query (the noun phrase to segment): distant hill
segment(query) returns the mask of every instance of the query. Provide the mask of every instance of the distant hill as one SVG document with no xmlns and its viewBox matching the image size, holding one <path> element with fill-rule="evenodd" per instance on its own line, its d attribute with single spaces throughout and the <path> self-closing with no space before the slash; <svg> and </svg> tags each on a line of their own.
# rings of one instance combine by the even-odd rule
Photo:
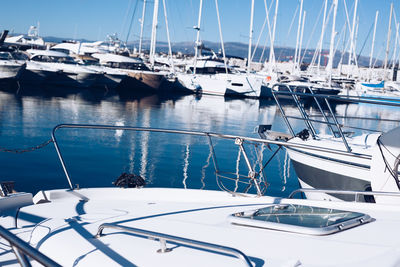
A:
<svg viewBox="0 0 400 267">
<path fill-rule="evenodd" d="M 225 42 L 225 52 L 227 56 L 231 56 L 243 58 L 247 58 L 248 54 L 248 44 L 237 42 Z M 288 61 L 293 59 L 295 52 L 295 48 L 289 47 L 275 47 L 276 59 L 279 61 Z M 194 42 L 177 42 L 172 44 L 172 48 L 173 52 L 180 52 L 186 54 L 194 54 Z M 258 62 L 262 54 L 262 62 L 269 58 L 269 47 L 266 47 L 263 54 L 263 47 L 258 47 L 252 60 Z M 306 51 L 305 56 L 303 49 L 300 55 L 304 56 L 303 63 L 307 64 L 311 63 L 315 50 L 311 49 Z M 212 49 L 216 53 L 221 53 L 220 43 L 205 41 L 203 43 L 205 47 Z M 167 53 L 168 51 L 168 42 L 157 42 L 157 51 Z M 359 66 L 368 66 L 369 62 L 369 57 L 359 56 L 358 61 Z M 320 65 L 326 65 L 328 59 L 329 51 L 327 50 L 323 50 Z M 337 51 L 335 55 L 333 64 L 335 68 L 340 61 L 341 53 Z M 138 42 L 131 42 L 128 44 L 130 48 L 138 47 Z M 347 63 L 348 59 L 348 53 L 346 52 L 343 56 L 343 62 Z M 147 41 L 142 44 L 146 49 L 151 44 Z M 378 59 L 377 64 L 382 66 L 382 61 Z"/>
<path fill-rule="evenodd" d="M 248 50 L 248 44 L 237 42 L 225 42 L 225 51 L 227 56 L 234 57 L 247 58 Z M 291 47 L 275 47 L 276 59 L 279 61 L 287 61 L 292 60 L 295 52 L 295 49 Z M 176 42 L 172 44 L 172 49 L 174 53 L 179 52 L 190 55 L 194 55 L 194 42 Z M 266 47 L 263 53 L 263 47 L 258 47 L 254 54 L 253 61 L 259 62 L 262 55 L 262 62 L 269 58 L 269 47 Z M 207 41 L 203 41 L 204 46 L 211 49 L 216 53 L 222 54 L 220 50 L 220 43 Z M 46 42 L 59 43 L 69 38 L 63 38 L 50 36 L 42 37 Z M 168 42 L 157 42 L 157 51 L 159 52 L 168 53 Z M 314 49 L 310 49 L 305 53 L 303 61 L 304 64 L 309 64 L 312 60 Z M 358 59 L 359 66 L 368 66 L 369 62 L 369 58 L 361 55 Z M 326 65 L 329 52 L 330 51 L 324 50 L 322 54 L 326 55 L 321 57 L 320 65 Z M 336 67 L 340 61 L 341 56 L 342 56 L 340 52 L 336 52 L 333 65 Z M 138 41 L 133 42 L 128 42 L 128 48 L 138 47 Z M 150 41 L 146 39 L 143 43 L 143 48 L 148 49 L 150 45 Z M 343 62 L 348 62 L 348 53 L 346 52 L 343 56 Z M 79 39 L 75 41 L 88 42 L 94 42 L 86 39 Z M 382 61 L 378 60 L 376 65 L 382 65 Z M 302 55 L 304 54 L 304 50 L 302 50 Z"/>
</svg>

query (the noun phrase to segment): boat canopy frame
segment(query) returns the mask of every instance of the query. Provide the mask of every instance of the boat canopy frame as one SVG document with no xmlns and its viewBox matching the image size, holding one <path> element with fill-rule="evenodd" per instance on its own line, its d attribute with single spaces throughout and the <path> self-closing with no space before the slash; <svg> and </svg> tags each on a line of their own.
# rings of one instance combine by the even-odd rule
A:
<svg viewBox="0 0 400 267">
<path fill-rule="evenodd" d="M 348 143 L 346 137 L 346 132 L 343 128 L 363 130 L 371 132 L 380 132 L 375 130 L 341 124 L 339 123 L 338 118 L 332 108 L 331 101 L 349 103 L 360 103 L 384 105 L 400 107 L 400 102 L 398 99 L 354 96 L 343 96 L 320 94 L 313 93 L 312 87 L 305 85 L 291 85 L 280 83 L 272 85 L 271 92 L 273 97 L 280 111 L 292 137 L 296 136 L 293 128 L 289 120 L 290 119 L 302 120 L 314 140 L 318 137 L 313 123 L 319 123 L 327 125 L 333 136 L 341 138 L 345 147 L 347 152 L 352 152 L 351 148 Z M 285 115 L 286 114 L 280 101 L 279 96 L 291 96 L 301 116 L 301 117 Z M 304 107 L 304 103 L 301 101 L 301 97 L 311 99 L 317 106 L 323 118 L 323 120 L 310 119 L 311 115 L 307 113 Z M 287 88 L 287 91 L 282 91 L 278 89 L 281 87 Z M 327 113 L 322 107 L 323 103 L 328 109 Z M 367 119 L 380 120 L 375 118 L 369 118 Z M 333 122 L 328 119 L 332 118 Z M 301 89 L 299 93 L 299 88 Z"/>
</svg>

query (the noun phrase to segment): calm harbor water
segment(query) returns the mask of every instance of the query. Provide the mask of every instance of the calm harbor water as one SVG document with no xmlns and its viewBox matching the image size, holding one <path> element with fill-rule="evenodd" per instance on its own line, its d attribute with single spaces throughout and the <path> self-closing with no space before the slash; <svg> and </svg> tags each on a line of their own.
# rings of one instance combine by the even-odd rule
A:
<svg viewBox="0 0 400 267">
<path fill-rule="evenodd" d="M 288 132 L 278 109 L 273 101 L 244 99 L 229 99 L 211 96 L 190 96 L 170 97 L 154 95 L 139 97 L 124 97 L 114 94 L 86 91 L 60 94 L 58 87 L 44 92 L 10 92 L 0 91 L 0 148 L 23 148 L 35 146 L 50 139 L 53 126 L 63 123 L 99 124 L 193 130 L 254 137 L 258 137 L 253 128 L 260 124 L 272 124 L 272 130 Z M 212 156 L 206 137 L 200 137 L 159 133 L 76 129 L 62 129 L 57 132 L 57 137 L 73 182 L 81 187 L 94 187 L 113 186 L 112 182 L 123 172 L 138 174 L 145 178 L 148 187 L 164 187 L 218 189 Z M 15 181 L 17 190 L 35 193 L 42 189 L 67 188 L 68 184 L 52 143 L 46 147 L 22 154 L 0 152 L 0 181 Z M 267 195 L 285 196 L 298 187 L 296 176 L 285 151 L 281 150 L 266 168 Z M 215 149 L 216 160 L 220 171 L 229 178 L 236 178 L 239 173 L 247 176 L 248 170 L 237 146 L 231 141 L 212 139 Z M 400 112 L 399 108 L 369 106 L 364 104 L 338 105 L 334 108 L 338 115 L 353 117 L 365 116 L 372 118 L 400 119 Z M 373 128 L 384 131 L 396 127 L 399 123 L 369 120 L 346 119 L 360 127 Z M 262 157 L 265 162 L 272 153 L 267 147 L 248 145 L 246 149 L 252 163 L 256 165 L 256 159 Z M 237 185 L 242 191 L 247 185 L 236 184 L 234 180 L 224 179 L 227 188 L 233 191 Z M 297 115 L 296 107 L 289 106 L 284 108 L 288 114 Z M 299 121 L 294 123 L 297 132 L 304 128 L 303 124 Z M 317 114 L 311 106 L 311 112 Z"/>
</svg>

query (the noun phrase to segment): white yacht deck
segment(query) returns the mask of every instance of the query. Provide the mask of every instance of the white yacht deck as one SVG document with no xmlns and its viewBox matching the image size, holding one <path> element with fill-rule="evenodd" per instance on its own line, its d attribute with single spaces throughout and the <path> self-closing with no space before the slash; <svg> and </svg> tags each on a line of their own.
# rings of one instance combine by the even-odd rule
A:
<svg viewBox="0 0 400 267">
<path fill-rule="evenodd" d="M 95 238 L 99 226 L 104 223 L 110 223 L 231 247 L 242 251 L 255 266 L 394 266 L 400 263 L 400 240 L 396 238 L 400 221 L 399 207 L 395 206 L 365 203 L 332 202 L 274 198 L 273 197 L 233 196 L 225 192 L 199 190 L 150 188 L 138 189 L 104 188 L 94 188 L 75 190 L 55 190 L 39 193 L 33 200 L 46 199 L 50 202 L 23 207 L 19 211 L 17 223 L 18 228 L 12 231 L 63 266 L 114 266 L 243 266 L 243 262 L 230 255 L 174 243 L 167 242 L 167 247 L 172 249 L 171 253 L 157 253 L 161 242 L 120 230 L 104 229 L 102 237 Z M 294 233 L 232 224 L 229 220 L 230 215 L 239 212 L 252 210 L 279 203 L 292 203 L 361 212 L 369 215 L 374 219 L 372 222 L 333 234 L 320 236 Z M 8 247 L 2 244 L 3 251 Z M 15 255 L 9 252 L 10 258 Z"/>
</svg>

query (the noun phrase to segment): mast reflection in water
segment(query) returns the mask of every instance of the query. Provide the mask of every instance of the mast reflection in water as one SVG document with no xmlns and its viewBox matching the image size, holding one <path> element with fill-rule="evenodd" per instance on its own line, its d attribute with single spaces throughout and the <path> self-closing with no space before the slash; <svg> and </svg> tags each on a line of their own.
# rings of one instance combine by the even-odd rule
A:
<svg viewBox="0 0 400 267">
<path fill-rule="evenodd" d="M 28 93 L 18 94 L 0 91 L 0 147 L 15 148 L 31 147 L 50 139 L 51 128 L 61 123 L 100 124 L 134 126 L 216 132 L 235 135 L 258 137 L 253 128 L 260 124 L 272 124 L 272 130 L 288 132 L 273 101 L 242 99 L 229 99 L 211 96 L 194 96 L 170 97 L 155 95 L 128 98 L 118 95 L 106 95 L 102 92 L 95 93 L 88 91 L 81 93 L 73 92 L 56 96 L 42 93 Z M 73 181 L 82 187 L 97 186 L 95 187 L 112 186 L 112 182 L 123 172 L 138 174 L 145 178 L 148 187 L 164 187 L 218 189 L 212 155 L 206 138 L 192 136 L 142 132 L 76 129 L 62 129 L 56 134 Z M 68 186 L 53 146 L 49 145 L 41 149 L 22 154 L 15 154 L 0 152 L 0 180 L 15 180 L 17 190 L 35 193 L 40 189 L 64 188 Z M 285 196 L 298 187 L 298 182 L 285 150 L 281 150 L 264 171 L 268 185 L 267 194 Z M 213 139 L 218 167 L 223 170 L 231 173 L 231 178 L 248 174 L 248 169 L 237 145 L 232 141 Z M 267 160 L 272 153 L 266 146 L 247 146 L 246 151 L 252 162 L 259 169 L 260 165 L 255 159 Z M 337 106 L 338 114 L 345 115 L 359 112 L 360 106 Z M 244 187 L 234 181 L 227 183 L 229 189 L 243 191 Z M 398 118 L 399 112 L 374 109 L 367 112 L 376 112 L 368 115 L 378 117 L 380 112 L 391 112 Z"/>
</svg>

